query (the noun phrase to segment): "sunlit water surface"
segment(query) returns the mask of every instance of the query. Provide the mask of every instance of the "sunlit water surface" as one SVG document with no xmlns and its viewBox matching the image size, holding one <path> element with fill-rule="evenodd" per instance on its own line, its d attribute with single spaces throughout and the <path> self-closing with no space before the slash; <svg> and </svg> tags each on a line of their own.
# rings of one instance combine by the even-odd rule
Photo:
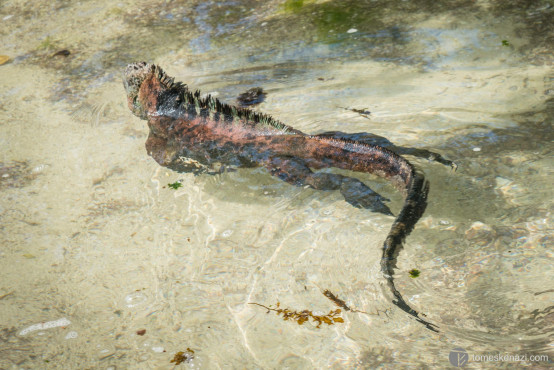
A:
<svg viewBox="0 0 554 370">
<path fill-rule="evenodd" d="M 451 350 L 460 347 L 471 355 L 527 355 L 526 361 L 470 362 L 467 367 L 551 366 L 554 330 L 552 247 L 552 143 L 553 95 L 551 2 L 494 2 L 286 1 L 240 1 L 45 2 L 5 1 L 0 5 L 0 54 L 10 57 L 0 68 L 0 368 L 172 368 L 175 354 L 181 351 L 188 356 L 182 367 L 206 368 L 447 367 Z M 140 60 L 158 62 L 169 74 L 230 104 L 247 88 L 262 86 L 269 95 L 256 109 L 310 134 L 328 131 L 369 132 L 386 137 L 397 145 L 430 149 L 458 163 L 458 171 L 424 159 L 408 157 L 432 183 L 428 208 L 400 253 L 396 276 L 397 286 L 409 303 L 440 328 L 434 334 L 393 305 L 379 268 L 380 250 L 393 218 L 350 207 L 337 192 L 321 192 L 286 185 L 260 169 L 241 169 L 214 175 L 179 174 L 158 166 L 143 149 L 148 127 L 127 109 L 120 74 L 127 63 Z M 323 315 L 338 308 L 321 293 L 327 288 L 358 312 L 340 312 L 343 322 L 317 327 L 313 320 L 300 325 L 252 303 Z M 403 203 L 400 195 L 386 182 L 364 174 L 356 175 L 388 198 L 396 214 Z M 178 181 L 184 186 L 175 191 L 167 185 Z M 409 278 L 412 268 L 422 271 L 418 278 Z M 69 55 L 52 55 L 67 48 Z M 533 361 L 531 355 L 551 356 Z"/>
</svg>

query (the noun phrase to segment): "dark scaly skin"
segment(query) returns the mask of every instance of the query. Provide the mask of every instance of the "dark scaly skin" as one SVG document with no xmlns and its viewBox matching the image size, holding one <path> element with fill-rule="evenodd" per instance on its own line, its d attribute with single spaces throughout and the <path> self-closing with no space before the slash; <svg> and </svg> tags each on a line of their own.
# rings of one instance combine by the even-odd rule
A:
<svg viewBox="0 0 554 370">
<path fill-rule="evenodd" d="M 179 171 L 191 170 L 182 158 L 189 158 L 208 168 L 217 163 L 237 167 L 250 167 L 263 166 L 273 175 L 293 185 L 308 185 L 316 189 L 327 190 L 340 190 L 347 201 L 357 207 L 362 207 L 386 214 L 392 214 L 381 197 L 359 180 L 336 174 L 312 172 L 316 169 L 332 167 L 374 174 L 387 179 L 406 197 L 405 204 L 396 218 L 384 243 L 381 264 L 382 271 L 395 298 L 392 302 L 432 331 L 437 331 L 436 326 L 422 319 L 418 313 L 409 306 L 395 287 L 393 276 L 397 257 L 405 238 L 412 230 L 426 208 L 429 185 L 407 160 L 393 152 L 380 146 L 365 144 L 357 141 L 338 139 L 332 137 L 307 135 L 267 116 L 244 109 L 228 106 L 210 97 L 200 98 L 200 92 L 190 92 L 185 84 L 176 83 L 157 66 L 144 63 L 134 63 L 125 69 L 124 83 L 127 93 L 129 107 L 135 115 L 148 121 L 150 133 L 146 143 L 147 152 L 161 165 Z"/>
</svg>

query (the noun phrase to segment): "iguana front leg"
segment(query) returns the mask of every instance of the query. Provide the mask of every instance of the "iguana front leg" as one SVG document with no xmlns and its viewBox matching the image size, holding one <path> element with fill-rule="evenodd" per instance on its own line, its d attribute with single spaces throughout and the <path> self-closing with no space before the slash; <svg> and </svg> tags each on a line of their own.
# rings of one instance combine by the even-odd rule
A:
<svg viewBox="0 0 554 370">
<path fill-rule="evenodd" d="M 358 179 L 337 174 L 325 173 L 315 173 L 300 159 L 292 157 L 280 157 L 272 157 L 265 165 L 272 175 L 276 176 L 282 180 L 297 186 L 303 186 L 307 185 L 318 190 L 340 190 L 346 201 L 355 207 L 368 209 L 387 215 L 392 215 L 391 211 L 383 202 L 388 200 L 375 192 Z"/>
</svg>

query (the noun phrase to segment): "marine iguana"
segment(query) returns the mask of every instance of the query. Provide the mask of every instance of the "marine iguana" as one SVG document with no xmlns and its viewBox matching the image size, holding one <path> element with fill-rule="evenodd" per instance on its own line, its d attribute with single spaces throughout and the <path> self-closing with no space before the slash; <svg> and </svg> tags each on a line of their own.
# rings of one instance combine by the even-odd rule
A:
<svg viewBox="0 0 554 370">
<path fill-rule="evenodd" d="M 397 257 L 405 238 L 412 230 L 426 208 L 429 185 L 422 175 L 403 157 L 383 147 L 352 140 L 337 138 L 329 134 L 307 135 L 268 116 L 245 108 L 239 108 L 225 104 L 210 96 L 202 97 L 199 91 L 190 91 L 186 84 L 176 82 L 158 66 L 141 62 L 128 65 L 123 76 L 129 109 L 137 116 L 147 121 L 150 131 L 146 144 L 147 153 L 161 165 L 177 171 L 188 172 L 192 171 L 191 161 L 209 167 L 217 163 L 237 167 L 252 167 L 263 166 L 273 175 L 293 185 L 310 187 L 322 190 L 339 190 L 349 204 L 392 215 L 383 198 L 358 179 L 331 173 L 320 173 L 311 171 L 331 167 L 374 174 L 389 180 L 405 197 L 405 202 L 394 222 L 384 243 L 381 261 L 381 270 L 394 297 L 393 303 L 432 331 L 438 331 L 436 326 L 422 319 L 419 313 L 410 307 L 396 288 L 393 277 Z"/>
</svg>

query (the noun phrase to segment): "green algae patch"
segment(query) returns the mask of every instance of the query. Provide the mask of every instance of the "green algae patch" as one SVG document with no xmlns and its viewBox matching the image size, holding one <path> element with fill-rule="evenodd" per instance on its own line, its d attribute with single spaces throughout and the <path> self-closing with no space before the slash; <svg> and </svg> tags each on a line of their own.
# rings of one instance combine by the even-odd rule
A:
<svg viewBox="0 0 554 370">
<path fill-rule="evenodd" d="M 420 273 L 421 273 L 420 270 L 417 269 L 413 269 L 409 271 L 409 274 L 411 278 L 415 278 L 419 277 Z"/>
<path fill-rule="evenodd" d="M 284 11 L 289 12 L 296 13 L 300 11 L 304 4 L 304 0 L 287 0 L 283 5 Z"/>
<path fill-rule="evenodd" d="M 173 183 L 168 183 L 168 187 L 174 190 L 176 190 L 183 186 L 179 181 L 177 181 Z"/>
</svg>

